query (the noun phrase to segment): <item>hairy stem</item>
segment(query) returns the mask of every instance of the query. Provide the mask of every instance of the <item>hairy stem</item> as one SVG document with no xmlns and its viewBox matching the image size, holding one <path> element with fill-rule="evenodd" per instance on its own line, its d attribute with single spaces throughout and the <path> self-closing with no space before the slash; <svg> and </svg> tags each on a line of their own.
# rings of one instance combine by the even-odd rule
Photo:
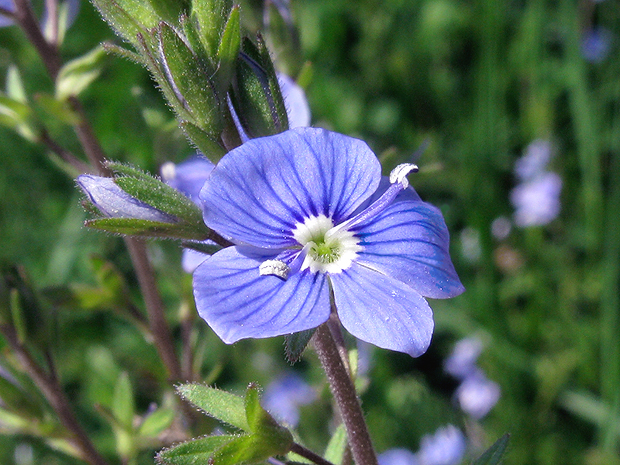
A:
<svg viewBox="0 0 620 465">
<path fill-rule="evenodd" d="M 291 451 L 313 462 L 317 465 L 334 465 L 333 463 L 326 460 L 322 457 L 301 445 L 297 443 L 293 443 L 292 448 L 291 446 Z"/>
<path fill-rule="evenodd" d="M 107 465 L 106 461 L 98 452 L 77 420 L 69 402 L 53 371 L 48 374 L 34 359 L 28 350 L 20 341 L 13 327 L 6 325 L 1 325 L 0 331 L 23 367 L 43 394 L 65 427 L 71 433 L 71 441 L 80 453 L 83 460 L 92 465 Z"/>
<path fill-rule="evenodd" d="M 341 358 L 338 348 L 327 323 L 318 327 L 313 338 L 315 350 L 326 373 L 331 390 L 339 409 L 348 436 L 349 444 L 356 465 L 377 465 L 377 459 L 375 454 L 359 400 L 357 396 L 353 382 Z"/>
</svg>

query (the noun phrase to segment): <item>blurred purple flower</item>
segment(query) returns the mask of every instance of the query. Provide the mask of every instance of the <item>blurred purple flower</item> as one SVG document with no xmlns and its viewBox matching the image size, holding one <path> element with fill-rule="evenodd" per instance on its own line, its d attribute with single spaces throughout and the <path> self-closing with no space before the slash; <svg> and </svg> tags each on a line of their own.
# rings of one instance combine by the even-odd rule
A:
<svg viewBox="0 0 620 465">
<path fill-rule="evenodd" d="M 534 179 L 545 171 L 552 157 L 552 147 L 550 141 L 543 139 L 536 139 L 527 146 L 526 153 L 515 162 L 515 174 L 520 181 L 526 181 Z"/>
<path fill-rule="evenodd" d="M 581 46 L 581 48 L 584 59 L 591 63 L 599 63 L 603 61 L 608 57 L 611 50 L 612 40 L 612 35 L 610 31 L 601 27 L 596 27 L 586 31 L 583 36 Z"/>
<path fill-rule="evenodd" d="M 454 377 L 461 380 L 465 378 L 476 371 L 476 362 L 483 348 L 482 343 L 477 337 L 468 337 L 457 342 L 454 347 L 452 352 L 444 362 L 444 370 Z"/>
<path fill-rule="evenodd" d="M 131 218 L 152 221 L 167 223 L 177 223 L 177 218 L 136 199 L 124 191 L 116 184 L 112 178 L 89 175 L 79 175 L 76 181 L 78 185 L 85 193 L 89 198 L 92 203 L 103 215 L 113 218 Z"/>
<path fill-rule="evenodd" d="M 478 371 L 466 377 L 457 389 L 455 395 L 462 410 L 473 418 L 480 419 L 487 415 L 491 409 L 495 406 L 500 397 L 500 388 L 498 384 L 486 378 L 482 371 Z"/>
<path fill-rule="evenodd" d="M 202 206 L 199 197 L 199 193 L 205 182 L 215 165 L 204 156 L 196 155 L 177 165 L 171 162 L 167 162 L 161 166 L 160 172 L 162 180 L 188 197 L 199 206 Z M 182 267 L 185 272 L 191 273 L 210 255 L 195 250 L 187 248 L 183 250 L 182 261 Z M 205 241 L 206 244 L 215 244 L 211 241 Z"/>
<path fill-rule="evenodd" d="M 309 126 L 311 121 L 311 112 L 304 90 L 290 77 L 282 73 L 278 73 L 277 76 L 286 107 L 289 124 L 290 129 Z"/>
<path fill-rule="evenodd" d="M 316 392 L 297 374 L 291 373 L 273 382 L 266 387 L 262 401 L 263 407 L 267 410 L 278 420 L 292 427 L 296 427 L 299 422 L 299 407 L 305 405 L 312 403 L 317 397 Z"/>
<path fill-rule="evenodd" d="M 1 8 L 10 12 L 15 12 L 15 6 L 12 0 L 0 0 L 0 8 Z M 11 25 L 14 23 L 13 19 L 0 13 L 0 27 L 6 27 Z"/>
<path fill-rule="evenodd" d="M 465 437 L 461 430 L 452 425 L 448 425 L 438 429 L 434 435 L 427 435 L 422 438 L 421 442 L 420 449 L 417 455 L 420 465 L 458 465 L 463 459 L 467 445 Z"/>
<path fill-rule="evenodd" d="M 409 450 L 402 448 L 393 448 L 395 449 L 390 449 L 378 455 L 378 461 L 379 465 L 420 465 L 417 456 Z"/>
<path fill-rule="evenodd" d="M 514 220 L 516 225 L 520 227 L 525 227 L 543 225 L 547 224 L 557 217 L 560 211 L 560 196 L 562 185 L 562 180 L 558 174 L 551 172 L 541 174 L 533 179 L 516 186 L 511 193 L 510 199 L 516 210 L 514 214 Z"/>
<path fill-rule="evenodd" d="M 424 297 L 450 298 L 464 291 L 448 254 L 448 232 L 439 210 L 421 201 L 405 177 L 415 166 L 402 164 L 392 171 L 389 181 L 382 179 L 379 161 L 365 143 L 359 140 L 320 129 L 298 128 L 273 136 L 250 140 L 227 154 L 212 171 L 200 193 L 206 225 L 237 245 L 219 251 L 203 262 L 194 273 L 194 293 L 199 314 L 227 344 L 246 338 L 261 338 L 293 333 L 316 327 L 326 321 L 330 313 L 330 297 L 332 293 L 342 325 L 354 336 L 381 347 L 418 356 L 425 352 L 430 342 L 433 328 L 432 312 Z"/>
</svg>

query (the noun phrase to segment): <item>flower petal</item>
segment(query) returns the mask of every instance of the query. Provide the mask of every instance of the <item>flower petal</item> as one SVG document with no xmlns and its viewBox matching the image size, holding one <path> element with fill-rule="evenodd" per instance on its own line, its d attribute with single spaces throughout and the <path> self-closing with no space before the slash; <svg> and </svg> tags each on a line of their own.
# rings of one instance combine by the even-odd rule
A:
<svg viewBox="0 0 620 465">
<path fill-rule="evenodd" d="M 421 355 L 426 351 L 430 343 L 434 325 L 432 311 L 424 298 L 410 287 L 395 279 L 354 263 L 351 267 L 337 274 L 330 275 L 338 315 L 344 327 L 352 334 L 362 340 L 383 348 L 407 353 L 414 357 Z"/>
<path fill-rule="evenodd" d="M 306 218 L 322 214 L 332 218 L 336 224 L 350 215 L 364 200 L 375 192 L 380 180 L 380 165 L 375 155 L 363 141 L 321 129 L 309 128 L 297 128 L 272 136 L 250 140 L 226 155 L 212 172 L 200 193 L 206 224 L 229 240 L 267 248 L 281 248 L 294 244 L 292 229 Z"/>
<path fill-rule="evenodd" d="M 225 343 L 232 343 L 245 338 L 263 338 L 297 332 L 315 327 L 326 321 L 330 314 L 329 289 L 325 275 L 317 273 L 301 272 L 291 275 L 286 281 L 274 276 L 259 276 L 259 265 L 265 260 L 273 257 L 256 248 L 244 247 L 230 247 L 216 253 L 199 265 L 194 274 L 194 294 L 198 312 Z"/>
<path fill-rule="evenodd" d="M 461 294 L 464 290 L 449 256 L 449 234 L 440 211 L 431 205 L 424 202 L 405 200 L 401 201 L 397 200 L 378 215 L 365 224 L 358 227 L 355 233 L 361 239 L 360 244 L 363 248 L 357 259 L 358 263 L 404 282 L 422 295 L 431 298 L 448 298 Z"/>
</svg>

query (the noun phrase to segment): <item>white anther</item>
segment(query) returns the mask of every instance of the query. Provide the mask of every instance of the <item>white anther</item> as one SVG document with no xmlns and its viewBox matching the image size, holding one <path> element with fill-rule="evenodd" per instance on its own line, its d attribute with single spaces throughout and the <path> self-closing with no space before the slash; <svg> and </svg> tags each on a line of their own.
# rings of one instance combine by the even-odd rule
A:
<svg viewBox="0 0 620 465">
<path fill-rule="evenodd" d="M 394 184 L 397 183 L 401 184 L 402 188 L 404 189 L 408 187 L 409 183 L 407 179 L 407 175 L 412 172 L 417 172 L 418 168 L 416 164 L 405 163 L 397 166 L 392 170 L 389 177 L 390 183 Z"/>
<path fill-rule="evenodd" d="M 160 170 L 161 176 L 164 181 L 170 181 L 175 179 L 176 177 L 176 165 L 172 162 L 166 162 L 161 166 Z"/>
<path fill-rule="evenodd" d="M 278 260 L 265 260 L 259 267 L 259 274 L 262 276 L 269 275 L 273 275 L 281 278 L 285 280 L 287 279 L 291 269 L 287 264 L 282 261 Z"/>
</svg>

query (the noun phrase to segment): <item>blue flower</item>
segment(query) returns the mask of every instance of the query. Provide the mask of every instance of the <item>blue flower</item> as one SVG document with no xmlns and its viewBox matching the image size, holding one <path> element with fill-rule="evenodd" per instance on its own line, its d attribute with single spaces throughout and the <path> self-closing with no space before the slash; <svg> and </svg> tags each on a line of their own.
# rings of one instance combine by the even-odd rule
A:
<svg viewBox="0 0 620 465">
<path fill-rule="evenodd" d="M 412 452 L 407 449 L 401 448 L 394 448 L 386 451 L 382 453 L 377 457 L 379 465 L 420 465 L 416 455 Z"/>
<path fill-rule="evenodd" d="M 557 217 L 561 209 L 560 197 L 562 185 L 562 180 L 560 176 L 553 172 L 546 172 L 533 179 L 518 185 L 512 190 L 510 198 L 511 202 L 515 208 L 514 219 L 516 225 L 520 227 L 524 227 L 545 225 L 549 223 Z"/>
<path fill-rule="evenodd" d="M 420 465 L 456 465 L 462 462 L 467 446 L 466 439 L 461 430 L 452 425 L 448 425 L 438 429 L 434 435 L 427 435 L 422 438 L 419 451 L 417 455 Z"/>
<path fill-rule="evenodd" d="M 312 403 L 317 397 L 316 393 L 313 388 L 309 385 L 297 374 L 291 373 L 282 377 L 271 383 L 266 387 L 262 401 L 263 406 L 277 419 L 293 427 L 297 426 L 300 418 L 299 407 L 305 405 Z"/>
<path fill-rule="evenodd" d="M 487 378 L 482 371 L 478 370 L 476 372 L 467 376 L 459 386 L 455 394 L 461 409 L 471 417 L 479 420 L 486 416 L 499 400 L 501 393 L 499 385 Z"/>
<path fill-rule="evenodd" d="M 339 134 L 314 128 L 298 128 L 273 136 L 251 140 L 227 154 L 212 171 L 200 193 L 205 224 L 236 245 L 219 251 L 203 262 L 194 273 L 194 294 L 199 313 L 224 342 L 232 343 L 245 338 L 262 338 L 293 333 L 317 327 L 328 319 L 333 304 L 344 327 L 354 336 L 378 346 L 418 356 L 427 350 L 433 330 L 432 312 L 424 297 L 450 298 L 464 291 L 448 254 L 448 232 L 439 209 L 421 201 L 405 177 L 415 166 L 402 164 L 392 172 L 389 179 L 382 178 L 379 161 L 364 142 Z"/>
<path fill-rule="evenodd" d="M 91 175 L 81 175 L 75 180 L 79 186 L 89 198 L 93 205 L 105 216 L 113 218 L 129 218 L 145 220 L 166 223 L 174 223 L 179 222 L 177 218 L 151 206 L 131 196 L 124 191 L 115 183 L 113 178 L 103 177 Z"/>
</svg>

